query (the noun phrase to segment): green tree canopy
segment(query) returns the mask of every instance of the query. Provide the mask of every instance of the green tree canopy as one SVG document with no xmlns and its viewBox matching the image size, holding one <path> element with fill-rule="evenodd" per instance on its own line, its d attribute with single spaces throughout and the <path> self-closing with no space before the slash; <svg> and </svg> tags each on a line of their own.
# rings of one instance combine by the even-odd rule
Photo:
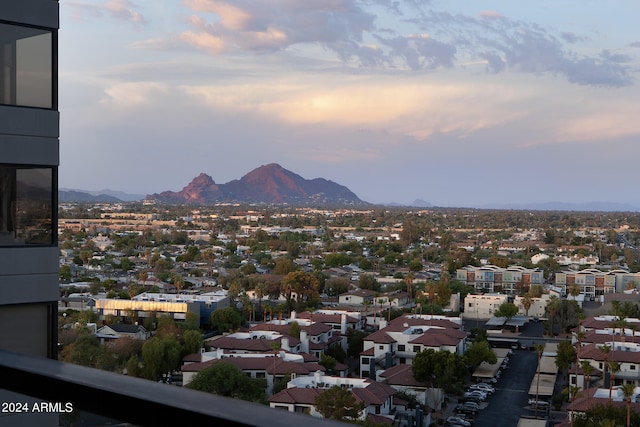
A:
<svg viewBox="0 0 640 427">
<path fill-rule="evenodd" d="M 482 362 L 486 362 L 490 364 L 494 364 L 497 363 L 497 357 L 495 353 L 491 348 L 487 341 L 478 340 L 474 341 L 464 354 L 467 361 L 467 364 L 471 367 L 475 367 L 479 366 Z"/>
<path fill-rule="evenodd" d="M 349 391 L 335 386 L 319 394 L 315 399 L 315 403 L 317 411 L 322 414 L 324 418 L 342 421 L 358 419 L 364 407 L 364 403 L 360 402 L 356 402 L 356 397 Z"/>
<path fill-rule="evenodd" d="M 413 375 L 416 380 L 431 383 L 448 391 L 455 390 L 466 381 L 468 371 L 464 357 L 448 351 L 436 351 L 432 349 L 427 349 L 418 353 L 414 359 L 412 366 Z"/>
<path fill-rule="evenodd" d="M 145 375 L 148 379 L 155 380 L 161 378 L 165 380 L 167 375 L 177 368 L 180 361 L 181 351 L 180 343 L 172 336 L 167 336 L 163 338 L 156 336 L 149 340 L 143 345 L 142 352 L 144 363 Z"/>
<path fill-rule="evenodd" d="M 186 330 L 183 335 L 183 354 L 187 355 L 188 354 L 200 353 L 203 343 L 202 335 L 199 331 L 195 330 Z"/>
<path fill-rule="evenodd" d="M 506 302 L 501 304 L 497 310 L 493 313 L 497 317 L 506 317 L 508 321 L 518 313 L 518 307 L 514 303 L 510 302 Z"/>
<path fill-rule="evenodd" d="M 237 310 L 232 307 L 223 307 L 212 312 L 210 316 L 210 327 L 216 330 L 220 333 L 236 329 L 244 323 L 242 316 Z"/>
<path fill-rule="evenodd" d="M 250 378 L 235 366 L 229 363 L 219 362 L 197 373 L 186 387 L 196 390 L 212 393 L 218 395 L 256 402 L 263 402 L 265 399 L 265 395 L 262 381 Z"/>
</svg>

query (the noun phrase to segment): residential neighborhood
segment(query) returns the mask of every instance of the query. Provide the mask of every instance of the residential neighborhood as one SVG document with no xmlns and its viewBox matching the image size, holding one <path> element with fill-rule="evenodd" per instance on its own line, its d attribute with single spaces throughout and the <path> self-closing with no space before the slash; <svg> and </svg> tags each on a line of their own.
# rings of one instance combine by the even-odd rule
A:
<svg viewBox="0 0 640 427">
<path fill-rule="evenodd" d="M 601 406 L 610 404 L 635 413 L 640 384 L 640 330 L 638 254 L 633 244 L 640 235 L 613 213 L 610 222 L 620 221 L 618 228 L 497 228 L 493 216 L 480 212 L 426 210 L 410 211 L 283 209 L 231 206 L 190 209 L 151 204 L 131 207 L 124 204 L 81 206 L 71 204 L 60 207 L 60 253 L 59 348 L 62 360 L 262 403 L 271 408 L 374 425 L 425 425 L 488 425 L 482 419 L 494 415 L 545 425 L 578 425 Z M 523 398 L 506 409 L 497 402 L 518 363 L 531 377 L 517 375 Z M 221 390 L 212 378 L 217 370 L 252 381 L 232 391 Z M 335 413 L 330 403 L 339 401 L 352 410 Z M 425 367 L 441 363 L 451 367 L 438 372 Z M 543 221 L 523 214 L 517 221 Z M 590 214 L 574 214 L 586 224 Z"/>
</svg>

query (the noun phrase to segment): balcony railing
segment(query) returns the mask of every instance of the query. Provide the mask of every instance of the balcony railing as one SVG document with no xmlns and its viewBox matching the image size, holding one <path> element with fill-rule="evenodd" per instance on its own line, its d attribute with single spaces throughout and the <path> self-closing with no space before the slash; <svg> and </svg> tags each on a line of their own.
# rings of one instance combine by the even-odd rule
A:
<svg viewBox="0 0 640 427">
<path fill-rule="evenodd" d="M 127 376 L 47 359 L 37 358 L 0 350 L 0 388 L 53 403 L 71 404 L 74 409 L 89 412 L 136 425 L 166 425 L 170 422 L 180 425 L 266 426 L 317 427 L 345 426 L 343 423 L 272 409 L 266 406 Z"/>
</svg>

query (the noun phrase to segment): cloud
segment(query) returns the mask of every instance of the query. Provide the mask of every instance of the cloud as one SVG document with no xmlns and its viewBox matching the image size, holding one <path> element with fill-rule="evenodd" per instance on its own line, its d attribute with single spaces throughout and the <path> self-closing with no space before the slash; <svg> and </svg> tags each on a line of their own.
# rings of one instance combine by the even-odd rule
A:
<svg viewBox="0 0 640 427">
<path fill-rule="evenodd" d="M 142 14 L 136 10 L 137 6 L 129 0 L 105 0 L 102 5 L 88 4 L 82 1 L 69 1 L 62 3 L 61 7 L 68 8 L 72 11 L 72 19 L 82 21 L 89 19 L 101 18 L 107 16 L 117 20 L 123 21 L 137 25 L 142 25 L 146 24 L 146 20 Z"/>
<path fill-rule="evenodd" d="M 244 0 L 225 1 L 221 0 L 186 0 L 182 3 L 193 12 L 215 14 L 214 18 L 209 21 L 192 21 L 193 32 L 206 33 L 214 38 L 224 40 L 228 47 L 242 51 L 275 51 L 303 43 L 318 43 L 347 58 L 357 53 L 357 49 L 352 49 L 352 43 L 360 43 L 363 32 L 371 29 L 374 17 L 360 8 L 356 0 L 319 0 L 312 2 L 302 2 L 291 0 L 272 0 L 268 1 Z M 195 47 L 202 47 L 192 35 L 184 41 L 190 43 L 193 39 Z"/>
<path fill-rule="evenodd" d="M 548 73 L 564 75 L 569 82 L 585 85 L 620 87 L 632 84 L 631 69 L 621 59 L 627 59 L 624 55 L 615 55 L 605 52 L 595 56 L 580 55 L 568 49 L 561 43 L 562 39 L 568 38 L 575 42 L 585 40 L 586 37 L 564 33 L 559 38 L 549 30 L 536 24 L 502 18 L 498 19 L 476 19 L 472 17 L 452 14 L 445 12 L 432 11 L 419 23 L 425 28 L 431 28 L 434 33 L 433 37 L 444 42 L 451 40 L 457 50 L 456 59 L 464 57 L 472 59 L 476 51 L 478 56 L 486 61 L 487 70 L 493 73 L 512 71 L 536 74 Z"/>
<path fill-rule="evenodd" d="M 146 23 L 143 15 L 135 10 L 136 6 L 129 0 L 108 0 L 104 7 L 110 14 L 114 18 L 138 25 Z"/>
<path fill-rule="evenodd" d="M 151 104 L 153 97 L 159 95 L 163 95 L 168 93 L 168 88 L 166 84 L 159 82 L 126 82 L 116 84 L 104 90 L 106 97 L 99 101 L 105 105 L 116 105 L 120 108 L 125 107 L 138 107 L 147 104 Z"/>
<path fill-rule="evenodd" d="M 491 19 L 504 19 L 504 15 L 498 12 L 489 10 L 486 10 L 479 13 L 482 18 Z"/>
</svg>

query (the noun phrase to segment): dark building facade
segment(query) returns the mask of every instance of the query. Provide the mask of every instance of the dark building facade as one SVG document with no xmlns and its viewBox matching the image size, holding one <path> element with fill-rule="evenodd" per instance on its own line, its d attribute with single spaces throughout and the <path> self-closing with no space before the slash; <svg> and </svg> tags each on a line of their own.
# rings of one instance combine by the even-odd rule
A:
<svg viewBox="0 0 640 427">
<path fill-rule="evenodd" d="M 58 249 L 57 244 L 57 183 L 59 159 L 59 115 L 57 97 L 57 33 L 59 26 L 59 5 L 57 0 L 3 0 L 0 10 L 0 348 L 30 355 L 55 358 L 57 354 Z"/>
</svg>

